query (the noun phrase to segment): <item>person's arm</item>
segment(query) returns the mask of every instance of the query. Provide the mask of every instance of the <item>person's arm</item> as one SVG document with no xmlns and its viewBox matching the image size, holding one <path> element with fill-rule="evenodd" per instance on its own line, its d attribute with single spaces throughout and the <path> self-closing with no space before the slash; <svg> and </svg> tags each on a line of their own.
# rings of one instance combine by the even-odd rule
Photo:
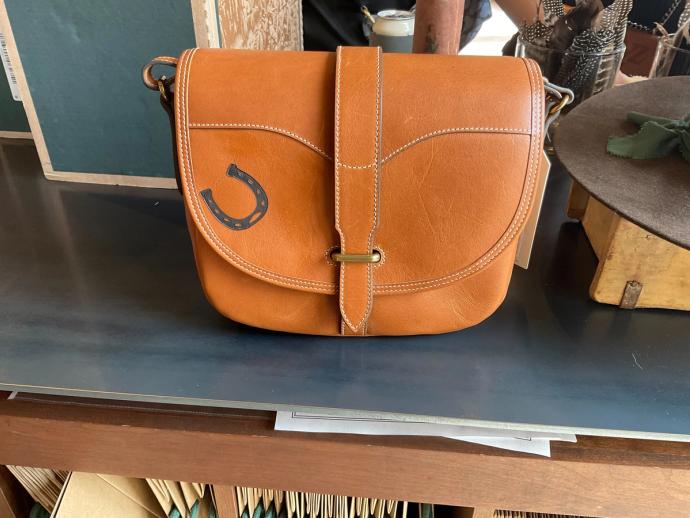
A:
<svg viewBox="0 0 690 518">
<path fill-rule="evenodd" d="M 532 24 L 537 18 L 543 19 L 543 11 L 540 0 L 497 0 L 495 1 L 513 22 L 518 27 L 524 23 Z"/>
</svg>

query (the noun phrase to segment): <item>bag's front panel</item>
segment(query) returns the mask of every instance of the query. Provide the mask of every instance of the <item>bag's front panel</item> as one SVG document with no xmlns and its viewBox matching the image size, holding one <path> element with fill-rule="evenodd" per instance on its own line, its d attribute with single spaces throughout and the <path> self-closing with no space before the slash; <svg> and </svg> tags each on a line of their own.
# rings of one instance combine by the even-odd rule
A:
<svg viewBox="0 0 690 518">
<path fill-rule="evenodd" d="M 337 296 L 288 288 L 267 282 L 245 273 L 230 264 L 210 246 L 205 238 L 197 231 L 195 226 L 190 226 L 197 268 L 202 286 L 207 299 L 217 311 L 234 321 L 266 329 L 298 333 L 326 335 L 338 335 L 340 331 L 340 315 L 337 302 Z"/>
<path fill-rule="evenodd" d="M 379 102 L 344 102 L 349 113 L 339 141 L 342 146 L 358 146 L 352 125 L 371 116 L 372 105 L 381 108 L 380 149 L 371 165 L 349 159 L 342 182 L 356 182 L 364 166 L 378 168 L 372 185 L 378 185 L 375 201 L 350 189 L 340 204 L 356 224 L 360 204 L 362 221 L 372 222 L 370 211 L 375 206 L 377 223 L 373 230 L 373 247 L 382 251 L 382 262 L 371 267 L 373 300 L 363 330 L 369 334 L 404 334 L 444 332 L 472 325 L 487 317 L 504 298 L 512 270 L 516 240 L 532 205 L 539 168 L 543 109 L 541 78 L 536 65 L 519 59 L 386 55 L 371 64 L 379 68 L 381 81 L 374 81 Z M 182 55 L 176 82 L 176 116 L 180 170 L 200 277 L 209 300 L 224 314 L 240 322 L 272 329 L 321 334 L 343 333 L 343 305 L 338 299 L 343 269 L 329 257 L 342 243 L 336 228 L 335 122 L 336 106 L 336 59 L 332 54 L 195 50 Z M 345 66 L 342 95 L 349 95 L 358 84 Z"/>
<path fill-rule="evenodd" d="M 517 58 L 495 57 L 392 54 L 384 54 L 383 87 L 383 125 L 382 144 L 384 158 L 423 138 L 431 138 L 442 133 L 459 131 L 482 132 L 499 132 L 509 134 L 529 134 L 541 132 L 531 124 L 536 102 L 529 94 L 535 82 L 534 88 L 543 92 L 541 75 L 538 69 Z"/>
<path fill-rule="evenodd" d="M 337 278 L 337 267 L 327 260 L 327 255 L 339 241 L 333 223 L 334 219 L 332 162 L 295 140 L 277 133 L 263 131 L 241 130 L 192 129 L 190 133 L 191 155 L 194 177 L 187 188 L 196 193 L 202 219 L 219 241 L 218 246 L 223 253 L 237 257 L 259 274 L 269 277 L 273 275 L 289 279 L 299 288 L 301 281 L 310 281 L 315 286 L 333 285 Z M 245 220 L 259 206 L 253 218 Z M 260 189 L 258 199 L 256 189 Z"/>
<path fill-rule="evenodd" d="M 422 142 L 384 164 L 381 176 L 381 218 L 375 241 L 385 255 L 385 267 L 374 270 L 377 286 L 394 285 L 410 286 L 417 282 L 444 278 L 470 267 L 501 241 L 515 215 L 516 207 L 523 193 L 530 138 L 525 135 L 460 133 L 442 136 Z M 508 140 L 514 145 L 505 145 Z"/>
<path fill-rule="evenodd" d="M 339 335 L 341 331 L 341 317 L 338 306 L 337 296 L 296 290 L 266 283 L 233 267 L 212 249 L 194 226 L 190 227 L 199 277 L 207 299 L 223 315 L 237 322 L 273 330 L 308 334 Z M 461 329 L 477 324 L 491 315 L 504 299 L 511 275 L 515 241 L 509 250 L 486 268 L 471 277 L 433 289 L 401 294 L 389 293 L 377 297 L 367 326 L 368 335 L 401 335 L 442 333 Z"/>
<path fill-rule="evenodd" d="M 261 127 L 288 132 L 303 139 L 333 157 L 335 57 L 332 53 L 318 52 L 262 52 L 242 50 L 196 49 L 186 53 L 180 61 L 177 85 L 182 90 L 181 80 L 187 82 L 185 94 L 188 116 L 186 123 L 192 127 L 199 125 L 214 125 L 219 128 L 230 129 L 241 127 Z M 193 52 L 193 62 L 187 61 Z"/>
<path fill-rule="evenodd" d="M 411 292 L 396 292 L 392 291 L 376 296 L 367 326 L 367 333 L 373 335 L 399 335 L 444 333 L 461 329 L 478 324 L 492 314 L 504 300 L 510 281 L 517 242 L 513 241 L 505 252 L 497 257 L 491 264 L 470 276 L 434 288 Z"/>
</svg>

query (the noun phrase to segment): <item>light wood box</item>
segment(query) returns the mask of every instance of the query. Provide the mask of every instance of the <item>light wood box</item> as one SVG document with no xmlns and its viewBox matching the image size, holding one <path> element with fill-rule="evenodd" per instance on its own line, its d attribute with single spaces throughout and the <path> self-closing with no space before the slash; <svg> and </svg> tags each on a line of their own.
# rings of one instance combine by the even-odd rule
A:
<svg viewBox="0 0 690 518">
<path fill-rule="evenodd" d="M 627 309 L 642 308 L 660 308 L 690 311 L 690 251 L 672 243 L 647 231 L 613 211 L 591 196 L 578 183 L 573 183 L 568 206 L 568 216 L 581 220 L 586 234 L 599 261 L 590 289 L 590 297 L 597 302 L 616 305 Z"/>
</svg>

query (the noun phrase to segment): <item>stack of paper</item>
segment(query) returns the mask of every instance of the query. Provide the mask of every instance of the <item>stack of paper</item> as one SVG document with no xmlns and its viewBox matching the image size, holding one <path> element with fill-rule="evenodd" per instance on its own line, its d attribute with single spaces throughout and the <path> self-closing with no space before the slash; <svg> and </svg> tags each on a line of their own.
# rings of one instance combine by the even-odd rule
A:
<svg viewBox="0 0 690 518">
<path fill-rule="evenodd" d="M 117 518 L 125 516 L 129 518 L 167 518 L 144 480 L 110 475 L 102 475 L 87 473 L 72 472 L 67 479 L 64 489 L 50 518 Z"/>
<path fill-rule="evenodd" d="M 55 506 L 69 472 L 55 471 L 48 469 L 17 466 L 7 466 L 8 469 L 26 490 L 32 498 L 48 511 L 52 511 Z"/>
<path fill-rule="evenodd" d="M 164 512 L 166 516 L 173 516 L 177 515 L 181 518 L 190 518 L 193 516 L 196 518 L 207 518 L 210 514 L 212 505 L 210 497 L 205 498 L 205 485 L 196 483 L 178 482 L 169 480 L 147 479 L 147 483 Z"/>
<path fill-rule="evenodd" d="M 437 436 L 516 451 L 546 456 L 550 456 L 550 441 L 559 441 L 576 442 L 576 436 L 572 434 L 551 432 L 535 432 L 516 430 L 505 428 L 491 428 L 434 423 L 378 418 L 355 414 L 345 415 L 325 414 L 279 411 L 276 417 L 275 430 L 326 433 L 340 433 L 374 435 Z"/>
<path fill-rule="evenodd" d="M 147 480 L 109 475 L 73 472 L 69 476 L 56 504 L 51 518 L 118 518 L 122 517 L 133 518 L 215 518 L 215 510 L 209 492 L 205 491 L 205 485 L 163 480 Z"/>
<path fill-rule="evenodd" d="M 585 518 L 587 517 L 575 516 L 574 515 L 548 514 L 531 512 L 527 512 L 504 510 L 496 510 L 493 514 L 493 518 Z"/>
<path fill-rule="evenodd" d="M 360 497 L 351 497 L 338 495 L 303 492 L 274 490 L 244 487 L 236 487 L 237 516 L 243 518 L 429 518 L 433 518 L 433 507 L 429 504 L 419 504 L 417 513 L 415 508 L 402 501 Z"/>
</svg>

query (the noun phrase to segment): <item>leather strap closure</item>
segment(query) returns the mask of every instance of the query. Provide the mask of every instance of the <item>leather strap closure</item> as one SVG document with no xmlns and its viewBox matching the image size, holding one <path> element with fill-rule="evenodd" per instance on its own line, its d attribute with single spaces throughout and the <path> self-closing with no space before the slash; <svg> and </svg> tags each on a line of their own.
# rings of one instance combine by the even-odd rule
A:
<svg viewBox="0 0 690 518">
<path fill-rule="evenodd" d="M 374 252 L 373 247 L 374 237 L 379 218 L 381 146 L 381 91 L 382 87 L 381 68 L 381 50 L 377 47 L 337 47 L 335 118 L 335 205 L 336 228 L 340 236 L 340 253 L 346 256 L 371 256 Z M 367 322 L 373 305 L 373 262 L 344 261 L 340 262 L 339 299 L 342 322 L 341 329 L 343 334 L 366 334 Z"/>
</svg>

